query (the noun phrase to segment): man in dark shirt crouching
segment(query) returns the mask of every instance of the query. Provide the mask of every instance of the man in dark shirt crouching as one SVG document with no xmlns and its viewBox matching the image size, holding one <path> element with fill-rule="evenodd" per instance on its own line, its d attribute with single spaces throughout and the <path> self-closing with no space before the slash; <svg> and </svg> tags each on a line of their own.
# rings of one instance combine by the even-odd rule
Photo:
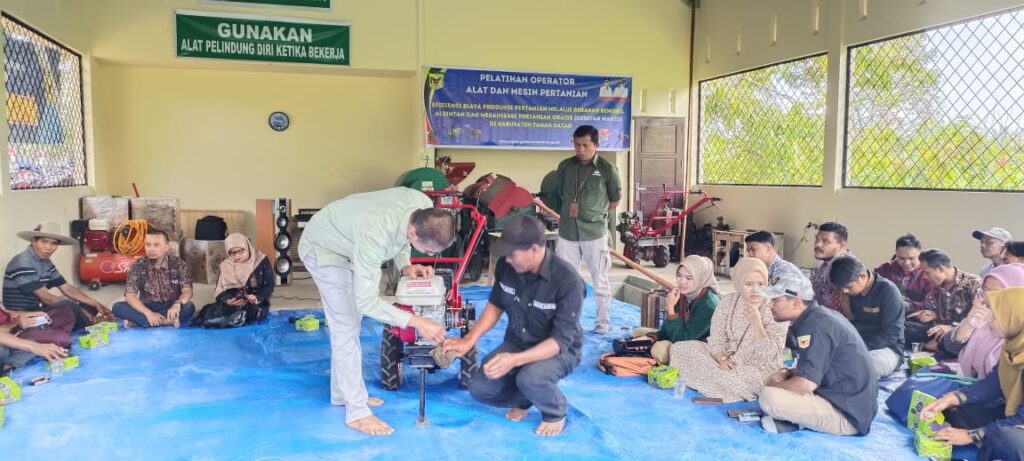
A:
<svg viewBox="0 0 1024 461">
<path fill-rule="evenodd" d="M 563 432 L 568 402 L 558 386 L 559 381 L 573 371 L 582 356 L 582 330 L 579 317 L 585 292 L 582 279 L 570 265 L 545 249 L 544 226 L 537 218 L 522 215 L 508 221 L 491 257 L 500 257 L 495 268 L 495 284 L 484 312 L 466 336 L 445 341 L 445 350 L 461 355 L 471 350 L 482 336 L 498 322 L 503 312 L 509 316 L 503 343 L 487 355 L 471 381 L 469 391 L 476 400 L 495 406 L 509 408 L 505 418 L 514 421 L 522 421 L 531 406 L 536 406 L 542 415 L 542 421 L 535 431 L 538 436 L 554 436 Z"/>
<path fill-rule="evenodd" d="M 760 407 L 766 414 L 762 419 L 762 427 L 771 432 L 786 432 L 802 428 L 838 435 L 866 435 L 877 410 L 878 384 L 868 351 L 861 337 L 851 324 L 837 311 L 820 306 L 815 301 L 811 282 L 801 275 L 783 274 L 776 283 L 761 290 L 762 296 L 771 301 L 772 314 L 775 321 L 791 321 L 786 344 L 795 351 L 796 367 L 789 369 L 783 369 L 768 377 L 759 396 Z"/>
</svg>

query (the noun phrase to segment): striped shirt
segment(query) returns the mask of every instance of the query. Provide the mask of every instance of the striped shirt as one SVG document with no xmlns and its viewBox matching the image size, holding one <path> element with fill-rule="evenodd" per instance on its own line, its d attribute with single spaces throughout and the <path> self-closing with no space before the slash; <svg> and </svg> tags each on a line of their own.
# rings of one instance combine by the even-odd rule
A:
<svg viewBox="0 0 1024 461">
<path fill-rule="evenodd" d="M 51 260 L 38 257 L 30 245 L 26 250 L 16 255 L 7 265 L 3 285 L 3 302 L 7 309 L 24 311 L 29 310 L 36 310 L 40 308 L 41 300 L 33 293 L 40 288 L 51 288 L 58 287 L 67 283 Z"/>
</svg>

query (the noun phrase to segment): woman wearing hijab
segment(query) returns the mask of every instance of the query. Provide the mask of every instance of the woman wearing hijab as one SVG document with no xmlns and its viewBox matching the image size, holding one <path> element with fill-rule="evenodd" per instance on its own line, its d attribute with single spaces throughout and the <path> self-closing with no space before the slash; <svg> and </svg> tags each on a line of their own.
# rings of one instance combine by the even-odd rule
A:
<svg viewBox="0 0 1024 461">
<path fill-rule="evenodd" d="M 964 345 L 959 354 L 958 361 L 963 375 L 981 378 L 987 375 L 996 366 L 1003 344 L 1003 335 L 992 319 L 992 314 L 985 297 L 976 297 L 971 310 L 957 328 L 946 336 L 945 341 L 955 341 Z M 1024 286 L 1024 264 L 1005 264 L 996 267 L 984 277 L 982 288 L 986 292 Z"/>
<path fill-rule="evenodd" d="M 685 258 L 677 269 L 676 276 L 677 288 L 669 292 L 667 300 L 669 306 L 675 306 L 661 326 L 660 330 L 646 329 L 635 329 L 633 336 L 648 335 L 655 339 L 656 343 L 652 347 L 650 355 L 664 365 L 670 360 L 670 348 L 673 343 L 681 341 L 702 340 L 708 336 L 712 317 L 719 300 L 718 287 L 714 274 L 712 261 L 706 257 L 691 255 Z"/>
<path fill-rule="evenodd" d="M 770 303 L 762 297 L 759 290 L 768 284 L 768 270 L 763 262 L 755 258 L 743 258 L 732 269 L 731 275 L 735 290 L 722 298 L 714 312 L 710 325 L 710 333 L 706 343 L 699 341 L 686 341 L 674 343 L 671 347 L 671 365 L 677 368 L 689 387 L 696 389 L 706 397 L 722 399 L 726 403 L 755 400 L 766 378 L 781 367 L 788 322 L 777 323 L 771 314 Z"/>
<path fill-rule="evenodd" d="M 923 410 L 926 417 L 931 417 L 937 412 L 962 406 L 970 406 L 997 403 L 1004 411 L 993 420 L 979 422 L 973 429 L 946 428 L 937 432 L 934 437 L 951 445 L 965 445 L 973 443 L 979 446 L 978 461 L 1024 459 L 1024 407 L 1024 341 L 1024 287 L 1015 287 L 987 293 L 994 323 L 1004 334 L 1005 341 L 996 369 L 985 377 L 962 389 L 948 394 L 926 406 Z"/>
<path fill-rule="evenodd" d="M 213 328 L 233 327 L 260 321 L 266 317 L 270 304 L 270 297 L 274 289 L 274 275 L 267 257 L 254 248 L 249 239 L 239 233 L 232 233 L 225 240 L 225 247 L 228 252 L 228 258 L 221 262 L 218 282 L 215 290 L 216 302 L 206 306 L 196 320 L 201 326 Z"/>
</svg>

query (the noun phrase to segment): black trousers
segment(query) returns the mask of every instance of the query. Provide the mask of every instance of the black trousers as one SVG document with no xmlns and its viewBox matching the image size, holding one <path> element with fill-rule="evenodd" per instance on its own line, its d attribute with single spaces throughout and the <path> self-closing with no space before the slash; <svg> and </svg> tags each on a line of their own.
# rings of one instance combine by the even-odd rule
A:
<svg viewBox="0 0 1024 461">
<path fill-rule="evenodd" d="M 567 400 L 558 387 L 558 382 L 572 371 L 580 360 L 569 353 L 562 353 L 552 358 L 528 364 L 513 370 L 499 379 L 491 380 L 484 373 L 483 368 L 495 355 L 505 352 L 514 353 L 522 351 L 505 341 L 485 357 L 470 383 L 469 390 L 472 397 L 480 402 L 498 407 L 527 409 L 534 405 L 540 411 L 545 422 L 556 422 L 565 418 L 567 411 Z"/>
</svg>

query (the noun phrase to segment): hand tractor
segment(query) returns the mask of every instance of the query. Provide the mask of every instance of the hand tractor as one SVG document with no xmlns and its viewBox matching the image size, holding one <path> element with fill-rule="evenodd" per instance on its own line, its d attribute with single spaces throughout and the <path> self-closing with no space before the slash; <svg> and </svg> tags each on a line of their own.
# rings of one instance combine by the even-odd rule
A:
<svg viewBox="0 0 1024 461">
<path fill-rule="evenodd" d="M 467 211 L 473 222 L 473 231 L 469 238 L 461 239 L 458 256 L 446 257 L 415 257 L 410 260 L 414 264 L 434 265 L 436 275 L 430 279 L 403 277 L 399 280 L 396 294 L 399 308 L 439 323 L 449 330 L 458 328 L 462 336 L 466 335 L 476 318 L 475 305 L 465 302 L 459 292 L 459 284 L 486 226 L 486 219 L 474 206 L 450 201 L 451 196 L 428 194 L 433 196 L 437 207 L 451 209 L 458 219 L 465 215 L 459 211 Z M 420 371 L 420 408 L 418 424 L 427 424 L 425 413 L 425 373 L 432 373 L 441 367 L 430 352 L 440 344 L 418 336 L 416 330 L 411 327 L 402 328 L 391 326 L 384 328 L 381 341 L 380 370 L 382 388 L 395 391 L 403 382 L 403 363 L 407 358 L 410 366 Z M 460 359 L 460 383 L 463 388 L 467 387 L 478 366 L 478 354 L 475 348 Z M 455 265 L 454 270 L 443 265 Z"/>
<path fill-rule="evenodd" d="M 649 214 L 645 224 L 642 211 L 624 212 L 620 214 L 620 221 L 616 228 L 624 245 L 623 253 L 625 257 L 635 262 L 642 260 L 651 260 L 656 267 L 666 267 L 670 258 L 670 245 L 674 245 L 679 238 L 677 225 L 685 217 L 694 213 L 702 206 L 709 203 L 715 207 L 720 199 L 709 195 L 705 191 L 697 190 L 688 192 L 702 197 L 685 209 L 672 208 L 668 206 L 672 197 L 688 193 L 682 190 L 666 190 L 658 200 L 654 209 Z"/>
</svg>

